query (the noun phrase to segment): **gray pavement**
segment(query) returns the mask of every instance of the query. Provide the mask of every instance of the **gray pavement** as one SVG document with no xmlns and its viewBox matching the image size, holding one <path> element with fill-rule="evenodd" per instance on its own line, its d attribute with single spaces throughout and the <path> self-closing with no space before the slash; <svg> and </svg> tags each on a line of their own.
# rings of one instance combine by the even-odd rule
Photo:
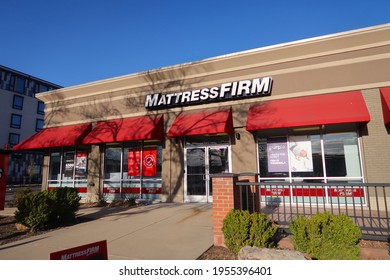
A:
<svg viewBox="0 0 390 280">
<path fill-rule="evenodd" d="M 102 240 L 107 240 L 108 254 L 109 260 L 195 260 L 213 244 L 212 204 L 187 204 L 161 203 L 129 209 L 119 207 L 89 208 L 79 210 L 78 214 L 85 222 L 70 226 L 18 241 L 0 246 L 0 260 L 48 260 L 50 253 Z M 6 208 L 5 211 L 0 211 L 0 215 L 10 214 L 14 213 L 15 208 Z"/>
</svg>

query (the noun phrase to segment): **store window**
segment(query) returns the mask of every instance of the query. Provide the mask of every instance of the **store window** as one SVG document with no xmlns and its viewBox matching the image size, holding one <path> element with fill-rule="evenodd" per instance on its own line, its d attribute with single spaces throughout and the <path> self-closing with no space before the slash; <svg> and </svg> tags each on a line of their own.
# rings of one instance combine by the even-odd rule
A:
<svg viewBox="0 0 390 280">
<path fill-rule="evenodd" d="M 348 132 L 332 132 L 318 130 L 312 134 L 306 132 L 295 133 L 291 131 L 282 136 L 280 132 L 272 135 L 262 132 L 258 137 L 259 181 L 269 185 L 273 182 L 293 183 L 293 186 L 297 186 L 300 190 L 290 188 L 285 186 L 282 192 L 286 197 L 284 199 L 296 202 L 312 202 L 310 196 L 315 195 L 316 202 L 331 203 L 332 199 L 341 200 L 338 198 L 332 198 L 331 195 L 337 193 L 334 189 L 341 188 L 345 190 L 348 188 L 348 192 L 352 193 L 353 184 L 363 182 L 359 149 L 358 133 L 354 131 Z M 325 183 L 323 189 L 313 192 L 310 183 Z M 350 199 L 345 203 L 360 202 L 365 202 L 361 194 L 354 200 Z M 298 186 L 301 182 L 302 186 Z"/>
<path fill-rule="evenodd" d="M 122 199 L 131 198 L 153 200 L 160 200 L 161 187 L 162 148 L 160 142 L 150 141 L 135 141 L 121 144 L 107 144 L 105 149 L 104 158 L 104 188 L 103 192 L 108 200 Z"/>
<path fill-rule="evenodd" d="M 49 189 L 59 187 L 63 187 L 78 188 L 79 194 L 83 197 L 87 191 L 88 158 L 88 148 L 65 148 L 60 151 L 52 152 L 51 151 L 50 156 L 48 182 Z"/>
</svg>

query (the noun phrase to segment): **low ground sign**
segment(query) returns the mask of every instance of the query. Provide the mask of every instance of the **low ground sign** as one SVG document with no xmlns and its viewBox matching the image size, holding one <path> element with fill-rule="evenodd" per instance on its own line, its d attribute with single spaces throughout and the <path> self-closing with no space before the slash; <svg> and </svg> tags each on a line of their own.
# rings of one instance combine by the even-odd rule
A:
<svg viewBox="0 0 390 280">
<path fill-rule="evenodd" d="M 50 253 L 50 260 L 108 260 L 107 241 L 106 240 L 83 245 L 81 246 L 75 247 L 60 251 Z"/>
</svg>

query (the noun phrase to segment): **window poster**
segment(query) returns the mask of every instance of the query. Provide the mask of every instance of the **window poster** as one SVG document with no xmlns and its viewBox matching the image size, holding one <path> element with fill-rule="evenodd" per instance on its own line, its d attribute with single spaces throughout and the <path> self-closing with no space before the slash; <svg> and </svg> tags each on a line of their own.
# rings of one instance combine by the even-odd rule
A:
<svg viewBox="0 0 390 280">
<path fill-rule="evenodd" d="M 74 153 L 65 153 L 65 164 L 64 177 L 71 178 L 73 177 L 74 159 Z"/>
<path fill-rule="evenodd" d="M 312 152 L 310 136 L 302 135 L 304 136 L 290 136 L 289 139 L 290 163 L 292 172 L 313 172 L 313 165 Z"/>
<path fill-rule="evenodd" d="M 157 164 L 157 152 L 155 148 L 145 148 L 143 151 L 143 176 L 151 177 L 156 176 Z"/>
<path fill-rule="evenodd" d="M 268 138 L 267 141 L 267 148 L 268 168 L 268 172 L 288 172 L 288 157 L 287 138 L 285 137 L 281 137 L 277 138 Z"/>
<path fill-rule="evenodd" d="M 128 176 L 139 177 L 140 175 L 140 166 L 141 150 L 139 149 L 132 149 L 128 151 Z"/>
<path fill-rule="evenodd" d="M 146 177 L 151 177 L 156 175 L 157 167 L 157 152 L 155 148 L 144 148 L 142 155 L 142 162 L 141 159 L 141 149 L 135 149 L 129 150 L 128 155 L 128 175 L 138 177 L 141 173 L 141 163 L 142 165 L 142 175 Z"/>
<path fill-rule="evenodd" d="M 87 153 L 85 152 L 79 152 L 76 154 L 75 171 L 75 172 L 78 177 L 85 178 L 87 177 Z"/>
</svg>

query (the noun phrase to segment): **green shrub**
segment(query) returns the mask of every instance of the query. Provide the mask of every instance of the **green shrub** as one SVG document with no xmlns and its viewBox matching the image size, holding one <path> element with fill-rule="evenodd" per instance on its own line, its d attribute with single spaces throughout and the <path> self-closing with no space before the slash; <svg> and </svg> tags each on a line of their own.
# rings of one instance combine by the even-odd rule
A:
<svg viewBox="0 0 390 280">
<path fill-rule="evenodd" d="M 46 194 L 43 192 L 34 193 L 28 190 L 20 194 L 17 203 L 17 210 L 15 213 L 15 218 L 17 222 L 29 227 L 33 231 L 46 227 L 49 220 L 50 213 L 50 209 L 46 198 Z"/>
<path fill-rule="evenodd" d="M 250 213 L 247 211 L 233 210 L 228 213 L 223 222 L 222 233 L 223 231 L 225 244 L 228 249 L 234 253 L 238 253 L 239 250 L 243 247 L 250 245 L 249 233 L 250 231 Z"/>
<path fill-rule="evenodd" d="M 265 214 L 256 213 L 252 213 L 251 216 L 250 238 L 251 242 L 251 246 L 254 246 L 262 248 L 266 247 L 268 248 L 274 246 L 274 237 L 278 229 L 277 224 L 269 219 Z"/>
<path fill-rule="evenodd" d="M 15 217 L 16 221 L 28 227 L 33 231 L 50 227 L 61 225 L 74 219 L 79 206 L 80 197 L 78 196 L 77 189 L 69 188 L 58 188 L 48 191 L 47 190 L 35 193 L 28 190 L 21 193 L 17 202 L 17 210 L 15 213 Z"/>
<path fill-rule="evenodd" d="M 357 243 L 361 237 L 361 233 L 359 227 L 347 216 L 343 214 L 337 215 L 326 213 L 320 213 L 315 215 L 311 218 L 299 217 L 290 223 L 290 229 L 292 233 L 292 240 L 296 250 L 307 253 L 316 259 L 327 260 L 342 260 L 359 259 L 360 253 Z"/>
<path fill-rule="evenodd" d="M 223 223 L 222 231 L 224 235 L 225 244 L 229 250 L 237 254 L 241 248 L 247 246 L 267 247 L 271 247 L 273 244 L 272 240 L 278 228 L 275 223 L 270 220 L 266 215 L 257 213 L 250 214 L 248 210 L 236 210 L 232 209 L 227 215 L 224 220 Z"/>
<path fill-rule="evenodd" d="M 72 221 L 75 217 L 75 215 L 79 208 L 79 201 L 81 199 L 76 188 L 56 188 L 48 192 L 49 200 L 51 204 L 52 210 L 50 218 L 51 223 L 63 224 Z"/>
</svg>

